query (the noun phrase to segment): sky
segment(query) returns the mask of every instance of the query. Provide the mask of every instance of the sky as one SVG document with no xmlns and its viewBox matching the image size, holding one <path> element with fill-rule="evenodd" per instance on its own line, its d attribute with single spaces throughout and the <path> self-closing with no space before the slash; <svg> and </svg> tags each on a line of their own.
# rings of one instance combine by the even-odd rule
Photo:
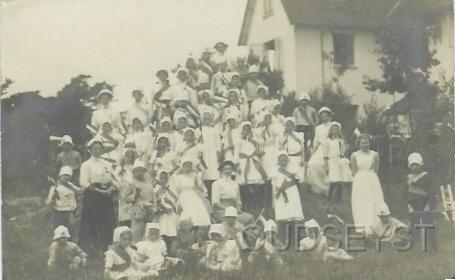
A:
<svg viewBox="0 0 455 280">
<path fill-rule="evenodd" d="M 131 92 L 131 88 L 140 87 L 147 91 L 155 81 L 155 72 L 160 68 L 171 69 L 178 63 L 183 64 L 190 53 L 198 57 L 201 51 L 219 41 L 223 41 L 229 44 L 229 56 L 233 57 L 245 55 L 246 50 L 236 46 L 241 26 L 246 0 L 12 0 L 3 2 L 2 9 L 0 42 L 2 81 L 7 77 L 15 81 L 10 92 L 40 90 L 42 96 L 52 96 L 75 76 L 79 74 L 92 74 L 91 82 L 106 81 L 115 85 L 116 96 Z"/>
</svg>

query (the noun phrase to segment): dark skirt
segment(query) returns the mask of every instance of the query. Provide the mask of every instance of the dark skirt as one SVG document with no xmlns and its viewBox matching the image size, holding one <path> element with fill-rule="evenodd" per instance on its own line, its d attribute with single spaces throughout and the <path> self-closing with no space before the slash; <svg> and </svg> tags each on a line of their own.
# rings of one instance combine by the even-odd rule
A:
<svg viewBox="0 0 455 280">
<path fill-rule="evenodd" d="M 240 186 L 240 195 L 242 203 L 242 210 L 253 215 L 254 217 L 258 217 L 262 210 L 264 210 L 263 215 L 272 218 L 271 213 L 272 196 L 271 195 L 271 186 L 269 182 L 265 184 L 252 184 L 244 185 Z"/>
<path fill-rule="evenodd" d="M 82 249 L 90 255 L 98 255 L 102 256 L 112 242 L 114 226 L 115 225 L 114 206 L 112 197 L 89 189 L 87 189 L 84 194 L 83 200 L 80 227 L 80 231 L 79 244 Z"/>
</svg>

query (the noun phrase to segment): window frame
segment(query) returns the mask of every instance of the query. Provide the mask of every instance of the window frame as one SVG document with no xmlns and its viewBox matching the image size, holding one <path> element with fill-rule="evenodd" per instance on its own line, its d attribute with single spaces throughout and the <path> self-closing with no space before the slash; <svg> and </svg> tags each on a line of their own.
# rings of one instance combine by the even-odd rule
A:
<svg viewBox="0 0 455 280">
<path fill-rule="evenodd" d="M 355 36 L 355 32 L 345 31 L 332 31 L 332 35 L 333 55 L 333 62 L 334 66 L 339 67 L 351 68 L 355 68 Z M 337 46 L 340 43 L 336 43 L 336 39 L 338 36 L 342 36 L 349 37 L 351 41 L 350 52 L 350 58 L 344 58 L 343 61 L 338 61 L 341 59 L 337 59 L 337 53 L 339 53 L 337 50 Z"/>
<path fill-rule="evenodd" d="M 265 19 L 273 15 L 273 0 L 263 0 L 263 19 Z"/>
</svg>

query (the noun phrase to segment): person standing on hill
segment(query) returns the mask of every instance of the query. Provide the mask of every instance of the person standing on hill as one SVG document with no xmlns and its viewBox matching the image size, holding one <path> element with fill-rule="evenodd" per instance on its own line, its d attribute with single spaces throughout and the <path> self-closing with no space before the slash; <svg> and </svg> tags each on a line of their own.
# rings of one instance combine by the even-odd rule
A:
<svg viewBox="0 0 455 280">
<path fill-rule="evenodd" d="M 305 149 L 307 152 L 308 143 L 313 141 L 314 137 L 314 132 L 315 126 L 318 122 L 318 116 L 316 111 L 310 104 L 310 97 L 308 93 L 302 92 L 298 97 L 298 107 L 293 110 L 293 116 L 296 121 L 296 132 L 303 132 L 305 137 Z"/>
</svg>

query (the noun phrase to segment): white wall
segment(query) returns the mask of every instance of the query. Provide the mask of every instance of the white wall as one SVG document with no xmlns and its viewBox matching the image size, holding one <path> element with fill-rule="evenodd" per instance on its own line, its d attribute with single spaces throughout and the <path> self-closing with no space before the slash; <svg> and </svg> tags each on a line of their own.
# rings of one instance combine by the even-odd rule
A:
<svg viewBox="0 0 455 280">
<path fill-rule="evenodd" d="M 453 47 L 454 43 L 453 15 L 451 10 L 443 14 L 442 14 L 437 23 L 440 27 L 441 37 L 437 40 L 431 40 L 430 45 L 430 50 L 436 50 L 435 58 L 439 60 L 441 64 L 437 66 L 432 69 L 432 79 L 438 80 L 440 73 L 446 73 L 447 78 L 453 77 L 454 65 L 454 51 Z"/>
<path fill-rule="evenodd" d="M 354 104 L 363 104 L 368 103 L 373 95 L 364 88 L 363 81 L 363 76 L 367 75 L 374 78 L 380 78 L 382 73 L 377 60 L 377 56 L 374 52 L 376 46 L 374 33 L 370 32 L 354 32 L 354 67 L 345 71 L 339 79 L 340 84 L 346 91 L 352 95 Z M 323 65 L 321 55 L 321 33 L 324 29 L 318 28 L 296 27 L 296 43 L 297 47 L 296 51 L 297 71 L 298 75 L 297 80 L 297 88 L 300 92 L 322 87 L 322 70 Z M 333 43 L 331 30 L 326 30 L 323 37 L 324 52 L 328 53 L 333 52 Z M 334 68 L 330 61 L 325 60 L 324 64 L 325 80 L 327 82 L 337 76 Z M 375 94 L 379 105 L 386 106 L 393 104 L 393 97 L 383 94 Z M 398 95 L 395 100 L 398 100 Z"/>
<path fill-rule="evenodd" d="M 272 1 L 273 9 L 273 15 L 264 18 L 263 0 L 257 0 L 253 15 L 247 43 L 249 47 L 260 44 L 276 39 L 278 43 L 277 46 L 277 50 L 279 54 L 279 60 L 280 68 L 283 72 L 283 77 L 285 81 L 285 90 L 294 90 L 296 87 L 296 75 L 295 52 L 295 42 L 294 27 L 289 21 L 281 2 L 277 0 Z"/>
</svg>

